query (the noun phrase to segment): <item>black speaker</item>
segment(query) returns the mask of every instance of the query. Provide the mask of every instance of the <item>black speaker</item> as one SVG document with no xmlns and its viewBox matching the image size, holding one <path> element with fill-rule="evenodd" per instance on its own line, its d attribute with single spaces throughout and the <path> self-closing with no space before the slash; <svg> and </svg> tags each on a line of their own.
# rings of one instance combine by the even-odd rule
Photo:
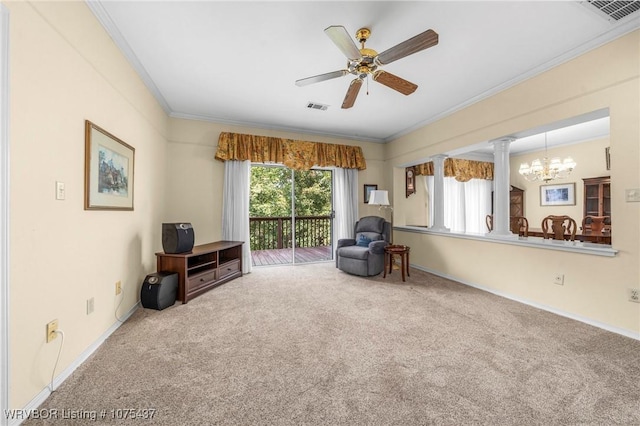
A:
<svg viewBox="0 0 640 426">
<path fill-rule="evenodd" d="M 162 239 L 163 249 L 166 254 L 172 254 L 189 252 L 193 249 L 194 243 L 194 232 L 190 223 L 162 223 Z"/>
<path fill-rule="evenodd" d="M 147 275 L 142 285 L 141 292 L 141 303 L 144 308 L 162 310 L 173 305 L 176 300 L 178 288 L 178 274 L 164 271 L 154 273 Z"/>
</svg>

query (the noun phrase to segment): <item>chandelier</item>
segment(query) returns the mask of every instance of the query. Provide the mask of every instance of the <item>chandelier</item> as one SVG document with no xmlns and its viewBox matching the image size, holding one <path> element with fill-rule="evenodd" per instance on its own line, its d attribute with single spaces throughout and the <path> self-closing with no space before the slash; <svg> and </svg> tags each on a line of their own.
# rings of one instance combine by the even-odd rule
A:
<svg viewBox="0 0 640 426">
<path fill-rule="evenodd" d="M 570 156 L 561 161 L 559 157 L 555 157 L 550 160 L 547 155 L 547 134 L 545 131 L 545 154 L 542 160 L 538 159 L 533 160 L 530 165 L 527 163 L 523 163 L 520 165 L 519 172 L 527 181 L 539 181 L 548 182 L 552 180 L 565 178 L 568 177 L 576 166 L 576 163 Z"/>
</svg>

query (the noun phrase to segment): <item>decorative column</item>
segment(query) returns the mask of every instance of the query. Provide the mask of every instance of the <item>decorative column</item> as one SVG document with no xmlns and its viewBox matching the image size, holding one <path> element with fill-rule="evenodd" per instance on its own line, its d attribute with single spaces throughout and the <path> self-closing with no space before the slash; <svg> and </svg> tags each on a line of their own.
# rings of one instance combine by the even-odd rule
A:
<svg viewBox="0 0 640 426">
<path fill-rule="evenodd" d="M 431 230 L 444 232 L 448 232 L 451 230 L 445 227 L 444 222 L 444 162 L 447 157 L 446 155 L 437 155 L 433 157 L 434 171 L 434 214 L 433 223 Z"/>
<path fill-rule="evenodd" d="M 494 199 L 493 208 L 493 229 L 489 234 L 493 236 L 504 237 L 510 237 L 514 235 L 510 231 L 510 175 L 509 154 L 510 144 L 517 139 L 510 137 L 497 140 L 491 142 L 494 146 L 494 188 L 493 195 Z"/>
</svg>

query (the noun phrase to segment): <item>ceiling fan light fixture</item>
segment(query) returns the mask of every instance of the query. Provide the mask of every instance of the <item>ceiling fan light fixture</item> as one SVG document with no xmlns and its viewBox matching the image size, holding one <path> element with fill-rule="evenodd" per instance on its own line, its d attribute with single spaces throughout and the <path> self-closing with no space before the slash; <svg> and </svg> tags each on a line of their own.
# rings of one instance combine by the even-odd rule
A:
<svg viewBox="0 0 640 426">
<path fill-rule="evenodd" d="M 348 60 L 347 69 L 296 80 L 296 85 L 301 86 L 327 80 L 349 74 L 356 75 L 356 79 L 351 82 L 342 105 L 343 109 L 350 108 L 354 103 L 363 81 L 371 75 L 374 80 L 388 87 L 405 95 L 412 94 L 418 86 L 393 74 L 378 70 L 379 65 L 390 63 L 438 44 L 438 34 L 432 30 L 428 30 L 396 45 L 379 54 L 374 50 L 365 47 L 365 43 L 371 34 L 369 28 L 360 28 L 356 33 L 356 39 L 362 44 L 359 50 L 344 26 L 331 26 L 324 29 L 325 33 L 342 52 Z"/>
</svg>

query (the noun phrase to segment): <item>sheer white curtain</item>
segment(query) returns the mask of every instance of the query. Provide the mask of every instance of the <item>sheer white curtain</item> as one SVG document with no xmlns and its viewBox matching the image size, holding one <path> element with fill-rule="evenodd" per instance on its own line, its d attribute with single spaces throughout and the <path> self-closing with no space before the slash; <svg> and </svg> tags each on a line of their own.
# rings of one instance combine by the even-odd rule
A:
<svg viewBox="0 0 640 426">
<path fill-rule="evenodd" d="M 465 183 L 465 222 L 466 232 L 481 233 L 489 232 L 486 226 L 486 216 L 491 214 L 492 181 L 483 179 L 472 179 Z"/>
<path fill-rule="evenodd" d="M 434 208 L 433 187 L 434 181 L 433 176 L 422 175 L 421 177 L 423 180 L 423 186 L 425 193 L 426 206 L 428 210 L 428 215 L 427 226 L 429 227 L 433 226 L 434 220 Z"/>
<path fill-rule="evenodd" d="M 354 225 L 358 218 L 358 169 L 334 168 L 335 184 L 334 190 L 335 196 L 334 206 L 335 212 L 335 241 L 342 238 L 354 238 Z"/>
<path fill-rule="evenodd" d="M 491 199 L 492 181 L 481 179 L 472 179 L 467 182 L 458 182 L 452 177 L 444 177 L 444 225 L 453 232 L 466 233 L 483 233 L 487 232 L 485 221 L 485 216 L 491 213 Z M 427 192 L 429 199 L 429 226 L 433 225 L 433 194 L 434 176 L 425 176 Z"/>
<path fill-rule="evenodd" d="M 222 236 L 223 240 L 239 241 L 244 241 L 242 257 L 243 273 L 249 273 L 252 269 L 250 246 L 249 212 L 250 190 L 251 161 L 225 161 L 223 196 L 222 227 Z"/>
</svg>

